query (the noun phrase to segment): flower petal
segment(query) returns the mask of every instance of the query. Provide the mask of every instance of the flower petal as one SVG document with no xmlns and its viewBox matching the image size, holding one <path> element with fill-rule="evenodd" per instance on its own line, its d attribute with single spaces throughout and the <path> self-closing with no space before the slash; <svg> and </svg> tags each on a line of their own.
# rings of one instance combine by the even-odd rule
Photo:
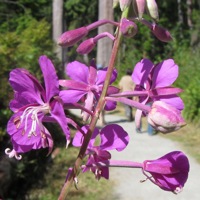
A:
<svg viewBox="0 0 200 200">
<path fill-rule="evenodd" d="M 110 124 L 106 126 L 101 130 L 100 135 L 101 139 L 101 143 L 100 148 L 104 150 L 111 150 L 116 149 L 117 151 L 121 151 L 127 146 L 129 141 L 129 137 L 126 131 L 120 126 L 116 124 Z"/>
<path fill-rule="evenodd" d="M 91 85 L 95 85 L 96 80 L 97 76 L 97 68 L 95 62 L 94 64 L 94 60 L 93 59 L 90 65 L 89 70 L 88 83 Z"/>
<path fill-rule="evenodd" d="M 152 88 L 164 87 L 169 86 L 177 79 L 178 75 L 178 65 L 176 65 L 172 59 L 167 59 L 169 60 L 164 60 L 164 61 L 156 65 L 153 72 L 152 81 Z"/>
<path fill-rule="evenodd" d="M 60 85 L 69 89 L 73 89 L 87 91 L 88 89 L 88 85 L 82 82 L 71 80 L 59 80 L 59 83 Z"/>
<path fill-rule="evenodd" d="M 69 139 L 70 141 L 70 132 L 69 128 L 67 124 L 67 119 L 64 112 L 63 106 L 59 101 L 58 99 L 58 101 L 54 100 L 51 104 L 51 115 L 58 123 L 62 129 L 68 141 Z"/>
<path fill-rule="evenodd" d="M 7 127 L 7 131 L 9 135 L 10 135 L 13 142 L 15 142 L 16 146 L 13 148 L 18 152 L 22 152 L 17 149 L 21 149 L 24 146 L 28 146 L 32 148 L 33 149 L 38 149 L 42 147 L 42 138 L 46 139 L 45 138 L 45 130 L 41 122 L 43 115 L 38 116 L 39 123 L 38 121 L 34 126 L 33 122 L 32 115 L 27 116 L 27 119 L 24 119 L 22 122 L 20 119 L 20 115 L 21 117 L 23 112 L 18 112 L 12 116 L 8 122 Z M 33 126 L 35 127 L 33 130 Z"/>
<path fill-rule="evenodd" d="M 79 131 L 77 132 L 76 133 L 74 137 L 73 142 L 72 141 L 73 146 L 78 147 L 80 147 L 82 145 L 83 141 L 84 137 L 83 139 L 83 134 Z M 98 128 L 95 128 L 89 143 L 88 147 L 90 148 L 94 146 L 96 136 L 100 133 L 99 132 Z M 82 129 L 85 134 L 86 134 L 88 130 L 88 126 L 84 126 L 80 129 Z"/>
<path fill-rule="evenodd" d="M 63 90 L 62 92 L 61 90 L 59 95 L 64 103 L 75 103 L 79 101 L 86 93 L 87 92 L 76 90 Z"/>
<path fill-rule="evenodd" d="M 76 61 L 69 63 L 66 67 L 66 73 L 72 80 L 79 81 L 83 82 L 87 84 L 88 82 L 88 77 L 89 71 L 88 67 L 84 64 L 77 61 Z"/>
<path fill-rule="evenodd" d="M 157 98 L 160 100 L 178 109 L 179 110 L 183 110 L 184 108 L 184 104 L 182 100 L 179 96 L 175 95 L 168 95 L 166 96 L 161 98 Z"/>
<path fill-rule="evenodd" d="M 134 68 L 132 76 L 132 78 L 135 84 L 139 85 L 144 86 L 145 83 L 148 78 L 150 72 L 154 65 L 153 64 L 150 60 L 146 59 L 143 59 L 139 62 L 138 62 Z"/>
<path fill-rule="evenodd" d="M 101 70 L 98 70 L 97 74 L 97 78 L 96 85 L 100 85 L 104 83 L 106 77 L 107 69 L 109 68 L 105 68 Z M 112 74 L 110 82 L 111 85 L 116 79 L 117 77 L 117 70 L 115 69 Z"/>
<path fill-rule="evenodd" d="M 27 70 L 16 68 L 18 69 L 15 69 L 10 72 L 10 76 L 9 81 L 13 89 L 17 92 L 18 92 L 18 98 L 20 94 L 23 98 L 26 98 L 29 102 L 42 104 L 44 102 L 41 100 L 40 93 L 41 87 L 39 89 L 38 86 L 42 86 L 40 84 L 39 82 L 35 83 L 26 73 L 28 73 L 29 72 L 23 73 Z"/>
<path fill-rule="evenodd" d="M 39 61 L 40 67 L 42 71 L 44 79 L 46 92 L 46 100 L 49 102 L 52 97 L 58 95 L 59 91 L 59 86 L 58 79 L 54 66 L 51 61 L 50 59 L 49 59 L 45 56 L 40 56 Z"/>
<path fill-rule="evenodd" d="M 93 110 L 94 94 L 92 92 L 88 92 L 87 96 L 85 100 L 85 106 L 84 107 L 89 110 L 92 111 Z M 88 115 L 90 114 L 84 111 L 83 112 L 82 116 L 83 114 L 83 121 L 87 121 L 90 115 Z"/>
</svg>

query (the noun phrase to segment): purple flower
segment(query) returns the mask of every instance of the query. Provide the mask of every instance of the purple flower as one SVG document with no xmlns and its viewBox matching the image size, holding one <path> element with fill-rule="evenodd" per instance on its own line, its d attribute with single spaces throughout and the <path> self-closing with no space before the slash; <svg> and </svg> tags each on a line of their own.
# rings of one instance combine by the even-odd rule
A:
<svg viewBox="0 0 200 200">
<path fill-rule="evenodd" d="M 167 191 L 171 191 L 175 193 L 179 193 L 182 189 L 187 180 L 189 171 L 189 162 L 187 157 L 182 152 L 178 151 L 174 151 L 174 152 L 169 153 L 160 158 L 156 160 L 148 160 L 144 161 L 143 166 L 144 173 L 147 177 L 151 181 L 162 189 Z M 152 175 L 150 176 L 144 172 L 148 172 Z"/>
<path fill-rule="evenodd" d="M 146 104 L 151 103 L 155 101 L 162 101 L 180 110 L 181 110 L 185 107 L 184 106 L 183 102 L 180 97 L 177 96 L 177 93 L 179 93 L 183 90 L 176 88 L 171 87 L 171 86 L 177 78 L 178 76 L 178 67 L 174 62 L 172 59 L 165 60 L 162 62 L 155 65 L 149 60 L 148 59 L 144 59 L 139 62 L 136 65 L 133 72 L 132 77 L 133 80 L 136 85 L 135 91 L 146 91 L 147 93 L 146 95 L 142 95 L 139 99 L 139 102 Z M 137 126 L 139 126 L 139 122 L 142 114 L 142 111 L 138 110 L 136 112 L 136 122 Z"/>
<path fill-rule="evenodd" d="M 85 99 L 85 108 L 86 108 L 91 111 L 99 98 L 100 95 L 102 91 L 104 81 L 106 76 L 107 68 L 98 71 L 94 62 L 93 61 L 89 67 L 89 68 L 84 64 L 77 61 L 76 61 L 69 63 L 66 67 L 66 74 L 72 79 L 70 80 L 61 80 L 59 81 L 60 85 L 67 88 L 67 90 L 60 91 L 60 95 L 64 103 L 75 103 L 79 101 L 83 98 Z M 107 101 L 105 107 L 106 110 L 111 110 L 115 109 L 116 105 L 116 103 L 111 101 Z M 116 93 L 120 90 L 119 89 L 113 86 L 109 86 L 107 94 L 111 94 Z M 114 82 L 117 76 L 117 71 L 115 70 L 112 75 L 110 83 L 111 84 Z M 85 112 L 84 111 L 83 116 L 84 121 L 88 120 L 89 114 Z"/>
<path fill-rule="evenodd" d="M 18 153 L 24 153 L 33 149 L 38 149 L 42 148 L 49 147 L 49 152 L 51 152 L 53 145 L 53 140 L 50 133 L 45 127 L 42 122 L 46 122 L 50 121 L 57 122 L 61 127 L 66 136 L 68 142 L 70 138 L 69 129 L 67 125 L 67 120 L 63 108 L 62 102 L 59 96 L 59 85 L 58 78 L 56 74 L 55 69 L 51 61 L 45 56 L 41 56 L 39 59 L 39 63 L 43 74 L 44 80 L 45 88 L 41 85 L 35 77 L 30 74 L 27 70 L 18 68 L 11 71 L 9 80 L 11 85 L 14 90 L 15 94 L 14 99 L 10 103 L 10 108 L 14 113 L 10 119 L 7 125 L 7 133 L 11 136 L 11 140 L 13 145 L 13 149 L 11 152 L 8 148 L 6 151 L 10 158 L 14 156 L 18 158 Z"/>
<path fill-rule="evenodd" d="M 95 164 L 99 162 L 107 161 L 111 158 L 111 154 L 106 150 L 112 150 L 116 149 L 117 151 L 121 151 L 127 146 L 129 141 L 129 137 L 125 130 L 120 126 L 115 124 L 106 125 L 100 132 L 96 127 L 92 135 L 92 137 L 89 143 L 86 154 L 87 155 L 89 156 L 87 162 L 86 166 L 83 170 L 83 172 L 90 170 L 94 173 L 97 179 L 99 179 L 103 177 L 107 179 L 109 178 L 109 171 L 108 167 L 96 166 L 92 166 L 92 164 Z M 77 147 L 81 146 L 83 142 L 84 136 L 81 132 L 77 132 L 73 140 L 73 145 Z M 88 127 L 89 126 L 83 126 L 82 128 L 83 132 L 87 133 Z M 95 144 L 97 143 L 96 138 L 99 134 L 100 136 L 100 143 L 99 145 Z"/>
</svg>

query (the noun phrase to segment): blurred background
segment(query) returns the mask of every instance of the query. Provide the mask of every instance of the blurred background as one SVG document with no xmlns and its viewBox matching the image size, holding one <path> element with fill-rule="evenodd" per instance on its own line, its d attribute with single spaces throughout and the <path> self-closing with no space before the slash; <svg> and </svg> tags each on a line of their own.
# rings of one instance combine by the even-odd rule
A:
<svg viewBox="0 0 200 200">
<path fill-rule="evenodd" d="M 112 43 L 104 39 L 100 41 L 95 49 L 88 55 L 81 56 L 76 53 L 76 46 L 68 48 L 60 48 L 56 43 L 59 36 L 65 31 L 87 25 L 98 20 L 107 18 L 119 21 L 121 15 L 121 11 L 118 7 L 113 10 L 112 5 L 112 0 L 101 0 L 97 1 L 85 0 L 55 0 L 51 1 L 47 0 L 0 0 L 0 199 L 51 199 L 57 199 L 60 190 L 65 179 L 67 169 L 76 157 L 77 151 L 71 148 L 65 152 L 61 147 L 65 147 L 65 140 L 57 127 L 52 125 L 49 128 L 55 131 L 53 135 L 56 141 L 55 146 L 55 156 L 46 157 L 47 150 L 34 151 L 24 155 L 22 161 L 16 161 L 11 159 L 7 159 L 4 154 L 4 149 L 11 146 L 8 135 L 6 133 L 6 124 L 12 113 L 9 109 L 9 102 L 12 98 L 13 94 L 12 90 L 8 83 L 9 73 L 13 68 L 25 68 L 29 70 L 40 79 L 42 78 L 38 62 L 39 56 L 44 54 L 51 58 L 56 68 L 59 78 L 64 78 L 64 74 L 65 64 L 75 59 L 88 64 L 92 58 L 96 58 L 98 65 L 107 66 L 109 55 L 108 49 L 111 49 Z M 200 161 L 199 139 L 200 95 L 200 4 L 200 0 L 169 0 L 167 1 L 157 1 L 160 19 L 159 25 L 168 29 L 173 37 L 173 41 L 169 43 L 164 43 L 157 40 L 151 33 L 149 29 L 138 23 L 138 34 L 133 38 L 125 38 L 123 39 L 116 66 L 119 74 L 118 79 L 124 74 L 127 68 L 133 68 L 136 63 L 144 57 L 151 59 L 154 63 L 162 61 L 164 59 L 173 58 L 179 66 L 179 78 L 174 85 L 184 89 L 184 93 L 180 95 L 185 103 L 184 116 L 190 125 L 183 135 L 178 139 L 172 135 L 172 139 L 176 139 L 185 142 L 189 147 L 196 158 Z M 77 192 L 71 191 L 71 199 L 97 199 L 96 192 L 105 191 L 98 199 L 105 199 L 106 191 L 108 192 L 107 182 L 102 181 L 98 188 L 94 186 L 95 180 L 88 175 L 83 182 L 82 189 Z M 114 28 L 110 25 L 97 29 L 90 32 L 89 37 L 95 36 L 99 32 L 106 30 L 113 33 Z M 148 15 L 143 16 L 149 21 Z M 90 184 L 89 190 L 86 184 Z"/>
</svg>

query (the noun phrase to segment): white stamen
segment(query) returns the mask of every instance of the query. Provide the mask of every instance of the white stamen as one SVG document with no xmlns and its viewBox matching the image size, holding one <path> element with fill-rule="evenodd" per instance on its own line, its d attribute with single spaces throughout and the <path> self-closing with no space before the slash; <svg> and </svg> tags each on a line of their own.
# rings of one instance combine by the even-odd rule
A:
<svg viewBox="0 0 200 200">
<path fill-rule="evenodd" d="M 37 136 L 36 131 L 38 125 L 43 132 L 43 126 L 41 122 L 38 118 L 38 114 L 40 113 L 44 113 L 45 114 L 50 113 L 50 106 L 47 104 L 43 104 L 45 105 L 37 106 L 31 106 L 26 108 L 23 112 L 23 113 L 20 118 L 21 124 L 24 120 L 24 131 L 27 131 L 28 125 L 29 122 L 27 121 L 31 119 L 32 121 L 31 127 L 29 133 L 28 132 L 28 137 L 31 137 L 32 135 Z"/>
<path fill-rule="evenodd" d="M 5 149 L 5 154 L 8 155 L 9 158 L 13 158 L 14 156 L 17 160 L 21 160 L 22 158 L 22 156 L 21 155 L 17 155 L 19 154 L 13 149 L 12 151 L 10 148 L 6 148 L 8 149 Z"/>
<path fill-rule="evenodd" d="M 176 189 L 174 191 L 175 194 L 177 194 L 181 192 L 182 190 L 182 188 L 178 187 L 176 187 Z"/>
</svg>

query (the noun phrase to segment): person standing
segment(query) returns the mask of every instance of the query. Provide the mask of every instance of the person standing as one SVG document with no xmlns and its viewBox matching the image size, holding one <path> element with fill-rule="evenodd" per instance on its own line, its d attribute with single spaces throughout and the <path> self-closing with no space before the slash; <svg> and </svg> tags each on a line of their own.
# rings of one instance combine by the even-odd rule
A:
<svg viewBox="0 0 200 200">
<path fill-rule="evenodd" d="M 121 80 L 119 82 L 119 87 L 121 91 L 121 92 L 130 91 L 134 90 L 135 86 L 135 85 L 133 81 L 131 76 L 132 74 L 132 70 L 128 69 L 126 71 L 126 75 L 122 76 Z M 134 118 L 133 117 L 132 111 L 132 107 L 128 105 L 124 104 L 125 112 L 125 114 L 129 121 L 133 121 Z M 132 99 L 132 97 L 127 97 L 130 99 Z"/>
</svg>

